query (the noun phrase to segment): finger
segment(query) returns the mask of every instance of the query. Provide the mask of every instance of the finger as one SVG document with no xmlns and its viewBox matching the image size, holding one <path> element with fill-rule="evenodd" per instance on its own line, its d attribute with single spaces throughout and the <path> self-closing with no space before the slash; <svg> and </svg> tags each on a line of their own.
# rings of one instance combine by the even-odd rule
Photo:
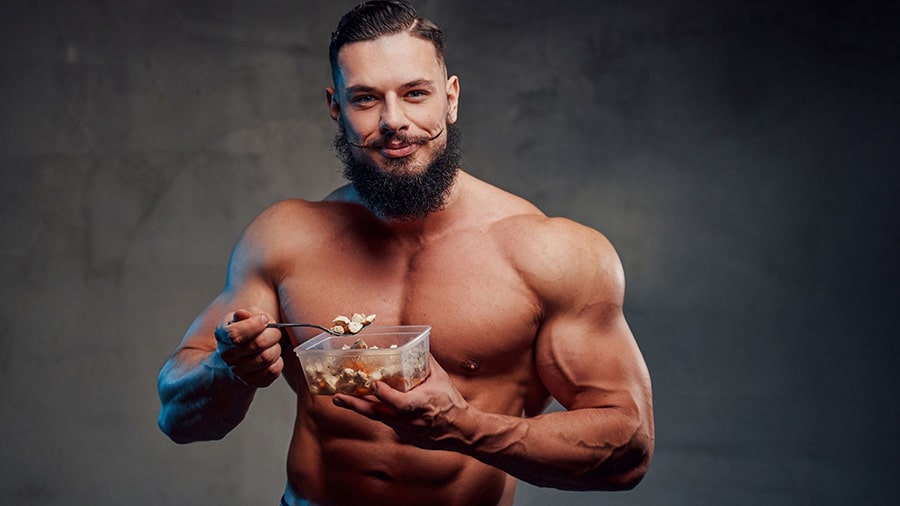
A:
<svg viewBox="0 0 900 506">
<path fill-rule="evenodd" d="M 414 410 L 414 407 L 411 403 L 409 398 L 406 394 L 395 389 L 388 384 L 382 381 L 375 382 L 374 395 L 378 400 L 391 406 L 398 411 L 403 412 L 409 412 Z"/>
<path fill-rule="evenodd" d="M 276 362 L 272 363 L 268 367 L 254 371 L 241 375 L 236 375 L 241 381 L 250 386 L 257 387 L 265 387 L 270 385 L 280 376 L 283 369 L 283 361 L 279 358 Z"/>
<path fill-rule="evenodd" d="M 263 315 L 270 321 L 274 321 L 268 313 L 260 308 L 255 306 L 249 306 L 251 307 L 239 309 L 231 313 L 231 319 L 230 323 L 234 323 L 245 320 L 258 315 Z"/>
<path fill-rule="evenodd" d="M 251 310 L 247 309 L 239 309 L 231 313 L 229 321 L 226 323 L 230 324 L 245 320 L 249 318 L 255 314 Z"/>
<path fill-rule="evenodd" d="M 377 421 L 384 421 L 393 414 L 393 409 L 376 400 L 369 398 L 356 397 L 343 394 L 335 394 L 332 399 L 335 406 L 354 411 L 362 415 Z"/>
<path fill-rule="evenodd" d="M 429 368 L 428 375 L 438 377 L 445 378 L 443 377 L 449 378 L 449 376 L 436 359 L 433 354 L 429 354 Z"/>
<path fill-rule="evenodd" d="M 221 352 L 222 359 L 234 369 L 243 372 L 253 371 L 259 369 L 264 369 L 281 358 L 281 344 L 277 342 L 266 348 L 258 349 L 252 352 L 247 352 L 247 347 L 243 346 L 228 349 Z"/>
<path fill-rule="evenodd" d="M 249 380 L 257 381 L 261 378 L 273 375 L 277 377 L 282 372 L 284 365 L 283 359 L 280 354 L 280 345 L 267 350 L 260 354 L 252 357 L 245 357 L 229 363 L 229 368 L 234 375 L 245 380 Z"/>
<path fill-rule="evenodd" d="M 257 355 L 276 346 L 280 346 L 282 338 L 281 332 L 277 329 L 264 329 L 261 333 L 252 339 L 238 344 L 221 351 L 224 358 L 226 356 L 233 360 L 236 360 L 245 357 L 252 357 Z"/>
<path fill-rule="evenodd" d="M 266 329 L 266 325 L 269 321 L 269 317 L 265 314 L 254 314 L 245 318 L 242 312 L 247 310 L 237 310 L 232 317 L 232 321 L 220 326 L 216 328 L 215 333 L 216 339 L 221 343 L 230 346 L 234 346 L 239 345 L 255 338 Z M 271 332 L 272 336 L 280 335 L 281 334 Z"/>
<path fill-rule="evenodd" d="M 282 359 L 282 352 L 280 344 L 276 343 L 274 345 L 261 351 L 254 359 L 252 363 L 256 365 L 258 369 L 264 369 L 276 363 Z"/>
</svg>

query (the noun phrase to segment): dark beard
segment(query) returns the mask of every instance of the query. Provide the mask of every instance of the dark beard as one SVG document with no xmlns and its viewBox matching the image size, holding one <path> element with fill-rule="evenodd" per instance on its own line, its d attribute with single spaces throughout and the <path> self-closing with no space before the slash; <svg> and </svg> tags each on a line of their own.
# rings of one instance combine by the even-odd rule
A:
<svg viewBox="0 0 900 506">
<path fill-rule="evenodd" d="M 365 206 L 382 218 L 409 221 L 422 218 L 431 213 L 442 209 L 458 172 L 461 156 L 461 133 L 458 127 L 448 123 L 446 144 L 423 171 L 413 175 L 401 170 L 398 174 L 388 174 L 367 160 L 361 160 L 354 157 L 349 141 L 343 128 L 335 135 L 334 146 L 338 157 L 344 164 L 343 175 L 353 185 Z M 400 169 L 409 163 L 406 158 L 389 160 L 389 164 Z"/>
</svg>

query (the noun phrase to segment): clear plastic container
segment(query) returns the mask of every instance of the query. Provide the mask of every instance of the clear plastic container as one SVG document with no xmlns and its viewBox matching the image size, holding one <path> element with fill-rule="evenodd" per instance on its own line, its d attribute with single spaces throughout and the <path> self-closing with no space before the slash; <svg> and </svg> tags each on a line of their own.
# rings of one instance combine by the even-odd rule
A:
<svg viewBox="0 0 900 506">
<path fill-rule="evenodd" d="M 298 355 L 310 392 L 316 395 L 331 395 L 338 393 L 360 396 L 371 394 L 374 381 L 383 381 L 396 389 L 404 392 L 409 391 L 427 378 L 429 371 L 429 346 L 430 326 L 405 325 L 401 326 L 368 326 L 358 333 L 335 336 L 324 332 L 296 347 L 294 351 Z"/>
</svg>

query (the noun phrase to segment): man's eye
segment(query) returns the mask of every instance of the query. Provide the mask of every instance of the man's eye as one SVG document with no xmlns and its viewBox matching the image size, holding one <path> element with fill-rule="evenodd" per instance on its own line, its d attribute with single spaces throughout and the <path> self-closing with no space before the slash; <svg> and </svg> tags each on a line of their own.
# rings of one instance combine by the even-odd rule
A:
<svg viewBox="0 0 900 506">
<path fill-rule="evenodd" d="M 355 104 L 366 104 L 370 103 L 376 99 L 373 96 L 369 95 L 363 95 L 361 96 L 353 97 L 352 102 Z"/>
<path fill-rule="evenodd" d="M 429 92 L 422 90 L 413 90 L 409 92 L 408 91 L 407 96 L 411 98 L 423 98 L 427 96 Z"/>
</svg>

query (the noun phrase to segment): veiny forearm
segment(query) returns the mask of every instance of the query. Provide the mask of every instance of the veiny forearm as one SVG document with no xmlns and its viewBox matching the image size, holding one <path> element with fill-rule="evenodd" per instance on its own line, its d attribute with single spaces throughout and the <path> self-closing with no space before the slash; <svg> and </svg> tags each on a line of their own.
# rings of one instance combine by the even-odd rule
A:
<svg viewBox="0 0 900 506">
<path fill-rule="evenodd" d="M 653 441 L 652 430 L 635 417 L 615 408 L 596 408 L 549 413 L 530 419 L 475 412 L 469 417 L 471 440 L 464 444 L 461 451 L 534 485 L 569 490 L 620 490 L 633 488 L 644 476 L 652 453 Z"/>
<path fill-rule="evenodd" d="M 242 421 L 250 406 L 256 389 L 242 384 L 234 379 L 227 367 L 216 354 L 197 349 L 182 349 L 170 358 L 160 372 L 158 383 L 161 406 L 158 423 L 162 431 L 174 441 L 180 443 L 221 439 Z"/>
</svg>

